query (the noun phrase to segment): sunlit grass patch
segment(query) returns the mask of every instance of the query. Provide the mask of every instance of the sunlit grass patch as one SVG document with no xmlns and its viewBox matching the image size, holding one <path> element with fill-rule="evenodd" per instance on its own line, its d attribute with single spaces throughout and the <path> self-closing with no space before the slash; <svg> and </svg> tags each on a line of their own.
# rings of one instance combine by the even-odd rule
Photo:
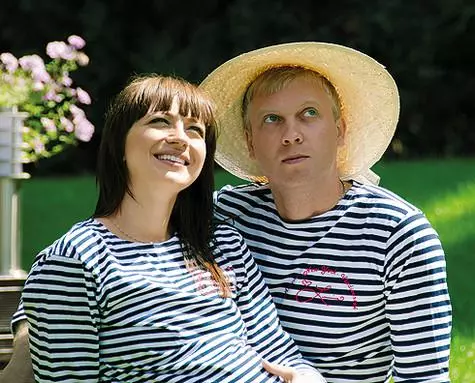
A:
<svg viewBox="0 0 475 383">
<path fill-rule="evenodd" d="M 455 332 L 452 338 L 450 369 L 451 381 L 454 383 L 466 383 L 475 382 L 475 333 L 471 337 L 465 336 L 461 336 L 456 333 Z"/>
<path fill-rule="evenodd" d="M 443 233 L 444 243 L 449 245 L 456 242 L 462 242 L 470 239 L 475 231 L 475 181 L 462 183 L 452 192 L 447 194 L 446 196 L 437 200 L 432 200 L 423 208 L 427 216 L 434 226 Z"/>
</svg>

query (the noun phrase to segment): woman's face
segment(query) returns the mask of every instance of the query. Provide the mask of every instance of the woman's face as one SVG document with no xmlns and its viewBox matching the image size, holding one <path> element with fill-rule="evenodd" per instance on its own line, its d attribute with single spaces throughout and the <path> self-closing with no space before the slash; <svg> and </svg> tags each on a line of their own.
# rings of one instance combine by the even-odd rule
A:
<svg viewBox="0 0 475 383">
<path fill-rule="evenodd" d="M 131 191 L 144 187 L 160 184 L 160 190 L 169 189 L 176 193 L 188 187 L 197 179 L 201 171 L 206 157 L 205 124 L 195 118 L 180 115 L 178 102 L 175 98 L 169 111 L 161 111 L 148 114 L 133 124 L 127 135 L 125 147 L 125 159 L 129 174 Z"/>
</svg>

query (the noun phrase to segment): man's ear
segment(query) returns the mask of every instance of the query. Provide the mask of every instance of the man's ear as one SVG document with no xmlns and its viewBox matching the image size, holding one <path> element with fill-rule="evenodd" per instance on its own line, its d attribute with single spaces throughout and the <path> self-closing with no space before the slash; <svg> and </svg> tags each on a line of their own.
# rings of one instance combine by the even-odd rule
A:
<svg viewBox="0 0 475 383">
<path fill-rule="evenodd" d="M 247 147 L 249 153 L 249 157 L 252 159 L 255 159 L 255 155 L 253 146 L 252 141 L 252 133 L 247 130 L 245 132 L 245 136 Z"/>
<path fill-rule="evenodd" d="M 346 133 L 346 124 L 343 118 L 339 118 L 336 122 L 337 132 L 337 140 L 338 146 L 340 146 L 344 145 L 345 141 Z"/>
</svg>

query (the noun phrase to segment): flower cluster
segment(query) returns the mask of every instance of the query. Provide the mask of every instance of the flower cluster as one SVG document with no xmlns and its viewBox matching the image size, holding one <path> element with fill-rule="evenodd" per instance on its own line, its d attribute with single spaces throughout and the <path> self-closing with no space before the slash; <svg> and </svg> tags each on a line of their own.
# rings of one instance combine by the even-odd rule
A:
<svg viewBox="0 0 475 383">
<path fill-rule="evenodd" d="M 86 117 L 84 110 L 80 108 L 81 104 L 88 105 L 92 102 L 88 93 L 79 87 L 74 87 L 71 73 L 81 67 L 88 65 L 90 59 L 82 50 L 86 44 L 83 38 L 72 34 L 66 41 L 55 41 L 47 44 L 46 53 L 51 59 L 46 64 L 39 55 L 27 55 L 18 59 L 11 53 L 0 53 L 0 108 L 13 108 L 28 114 L 24 123 L 24 162 L 34 162 L 42 158 L 49 157 L 62 151 L 67 147 L 81 141 L 89 142 L 94 132 L 94 127 Z"/>
</svg>

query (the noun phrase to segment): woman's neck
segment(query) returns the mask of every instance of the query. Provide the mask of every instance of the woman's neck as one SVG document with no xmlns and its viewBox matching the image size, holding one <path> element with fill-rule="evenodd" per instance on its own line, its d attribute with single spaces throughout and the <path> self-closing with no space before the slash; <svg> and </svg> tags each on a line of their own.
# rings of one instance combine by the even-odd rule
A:
<svg viewBox="0 0 475 383">
<path fill-rule="evenodd" d="M 126 194 L 117 212 L 110 216 L 102 220 L 110 230 L 120 237 L 137 242 L 162 242 L 170 238 L 171 233 L 170 222 L 171 214 L 175 203 L 176 197 L 167 197 L 155 190 L 153 193 L 143 193 L 132 191 L 134 198 Z"/>
</svg>

